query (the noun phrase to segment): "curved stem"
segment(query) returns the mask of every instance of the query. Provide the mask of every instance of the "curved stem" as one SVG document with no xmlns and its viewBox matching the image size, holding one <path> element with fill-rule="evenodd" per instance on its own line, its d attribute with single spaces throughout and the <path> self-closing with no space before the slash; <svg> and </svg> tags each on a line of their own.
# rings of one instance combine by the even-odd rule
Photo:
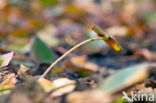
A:
<svg viewBox="0 0 156 103">
<path fill-rule="evenodd" d="M 92 38 L 84 41 L 78 44 L 72 48 L 64 54 L 54 62 L 49 66 L 49 67 L 44 73 L 41 77 L 42 78 L 46 77 L 48 73 L 52 70 L 53 67 L 57 64 L 68 55 L 72 52 L 74 51 L 83 45 L 96 40 L 101 40 L 105 39 L 102 37 L 95 37 L 97 38 Z"/>
</svg>

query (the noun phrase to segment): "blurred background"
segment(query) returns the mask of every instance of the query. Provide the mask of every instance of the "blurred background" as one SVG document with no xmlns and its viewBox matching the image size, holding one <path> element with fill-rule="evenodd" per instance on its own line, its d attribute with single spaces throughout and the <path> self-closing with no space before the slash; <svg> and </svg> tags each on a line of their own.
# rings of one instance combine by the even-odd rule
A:
<svg viewBox="0 0 156 103">
<path fill-rule="evenodd" d="M 70 48 L 82 41 L 96 36 L 94 32 L 88 30 L 88 26 L 94 24 L 99 26 L 106 32 L 111 35 L 115 36 L 124 49 L 123 54 L 117 55 L 109 48 L 100 41 L 95 42 L 81 48 L 75 52 L 75 55 L 90 55 L 90 60 L 95 62 L 102 66 L 107 66 L 111 68 L 120 68 L 124 66 L 133 64 L 147 60 L 155 60 L 151 55 L 156 49 L 155 43 L 156 43 L 156 0 L 82 0 L 84 1 L 78 0 L 1 0 L 0 3 L 0 52 L 1 54 L 8 51 L 15 51 L 19 53 L 29 55 L 30 53 L 32 39 L 37 35 L 49 47 L 59 56 L 66 52 Z M 138 59 L 137 56 L 143 58 L 145 59 Z M 118 64 L 115 60 L 119 60 Z"/>
<path fill-rule="evenodd" d="M 53 80 L 57 78 L 65 77 L 76 82 L 73 86 L 77 89 L 72 89 L 67 92 L 62 92 L 58 95 L 52 94 L 50 98 L 54 98 L 58 97 L 60 100 L 64 101 L 66 93 L 72 92 L 73 90 L 78 91 L 91 89 L 89 92 L 80 92 L 77 94 L 68 98 L 67 97 L 68 103 L 89 103 L 94 100 L 107 100 L 108 99 L 112 101 L 112 98 L 116 98 L 116 96 L 112 96 L 107 99 L 108 94 L 104 94 L 103 90 L 107 91 L 112 89 L 113 93 L 120 92 L 120 100 L 122 95 L 121 90 L 126 89 L 131 86 L 135 85 L 131 91 L 145 90 L 149 90 L 142 85 L 137 88 L 136 83 L 144 81 L 147 79 L 152 79 L 146 87 L 152 87 L 151 92 L 155 92 L 152 89 L 156 87 L 156 77 L 153 73 L 151 77 L 145 77 L 150 73 L 146 71 L 147 67 L 145 66 L 145 62 L 154 63 L 156 62 L 156 0 L 0 0 L 0 55 L 13 51 L 16 53 L 15 57 L 13 59 L 13 53 L 4 56 L 0 56 L 0 63 L 1 69 L 6 66 L 12 69 L 7 69 L 7 73 L 3 74 L 5 72 L 0 72 L 0 81 L 3 82 L 6 75 L 14 73 L 14 78 L 18 80 L 16 84 L 23 83 L 22 79 L 26 81 L 26 77 L 19 76 L 15 77 L 20 68 L 29 69 L 19 65 L 24 65 L 30 68 L 30 73 L 24 73 L 29 76 L 30 82 L 34 75 L 34 77 L 42 75 L 49 65 L 75 45 L 83 41 L 98 36 L 88 28 L 95 23 L 97 25 L 108 34 L 116 38 L 116 39 L 121 45 L 123 49 L 121 53 L 116 53 L 102 41 L 96 41 L 85 45 L 78 49 L 73 53 L 72 53 L 63 61 L 61 65 L 58 65 L 53 69 L 51 74 L 48 79 Z M 100 83 L 102 86 L 98 91 L 94 92 L 91 90 L 97 88 Z M 23 93 L 22 87 L 20 94 L 31 93 L 31 89 L 24 87 L 30 90 Z M 40 93 L 36 93 L 36 84 L 33 92 L 36 94 L 47 94 L 40 91 Z M 83 100 L 80 102 L 74 101 L 79 95 L 78 100 Z M 117 101 L 111 103 L 126 103 Z M 124 70 L 119 73 L 116 72 L 121 69 Z M 7 64 L 12 60 L 11 66 Z M 91 102 L 93 103 L 104 103 L 103 101 L 102 102 Z M 136 64 L 144 63 L 141 66 Z M 15 100 L 18 99 L 16 95 L 15 93 Z M 110 75 L 110 80 L 106 79 Z M 106 80 L 106 84 L 102 82 L 100 82 Z M 88 99 L 89 102 L 82 101 Z M 9 103 L 18 103 L 16 102 L 6 102 Z M 42 83 L 46 85 L 44 80 Z M 66 83 L 64 80 L 61 82 Z M 15 83 L 11 83 L 15 86 Z M 103 93 L 99 93 L 100 90 Z M 101 95 L 98 98 L 97 95 Z M 32 102 L 32 98 L 29 98 Z M 49 103 L 48 101 L 43 103 Z M 144 82 L 143 85 L 147 83 Z M 113 74 L 117 73 L 117 75 Z M 65 91 L 69 89 L 65 89 Z"/>
</svg>

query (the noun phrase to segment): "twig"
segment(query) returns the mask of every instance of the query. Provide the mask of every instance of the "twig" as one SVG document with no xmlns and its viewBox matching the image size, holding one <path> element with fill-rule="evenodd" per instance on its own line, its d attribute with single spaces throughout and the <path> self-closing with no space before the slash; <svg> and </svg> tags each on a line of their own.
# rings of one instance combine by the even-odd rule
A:
<svg viewBox="0 0 156 103">
<path fill-rule="evenodd" d="M 46 77 L 48 73 L 52 70 L 53 67 L 57 64 L 68 55 L 72 52 L 74 51 L 83 45 L 93 41 L 99 40 L 103 40 L 105 38 L 101 37 L 95 37 L 97 38 L 92 38 L 84 41 L 78 44 L 72 48 L 64 54 L 54 62 L 50 65 L 50 66 L 44 73 L 40 78 L 42 78 Z"/>
</svg>

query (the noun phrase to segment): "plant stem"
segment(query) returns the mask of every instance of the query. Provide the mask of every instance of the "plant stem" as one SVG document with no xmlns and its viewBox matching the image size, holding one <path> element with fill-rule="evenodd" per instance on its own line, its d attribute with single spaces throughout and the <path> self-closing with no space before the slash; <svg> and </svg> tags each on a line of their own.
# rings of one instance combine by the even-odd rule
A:
<svg viewBox="0 0 156 103">
<path fill-rule="evenodd" d="M 54 62 L 49 66 L 49 67 L 44 73 L 41 77 L 42 78 L 46 77 L 48 73 L 52 70 L 53 67 L 57 64 L 68 55 L 72 52 L 74 51 L 83 45 L 96 40 L 101 40 L 105 39 L 102 37 L 95 37 L 97 38 L 92 38 L 84 41 L 78 44 L 72 48 L 64 54 Z"/>
</svg>

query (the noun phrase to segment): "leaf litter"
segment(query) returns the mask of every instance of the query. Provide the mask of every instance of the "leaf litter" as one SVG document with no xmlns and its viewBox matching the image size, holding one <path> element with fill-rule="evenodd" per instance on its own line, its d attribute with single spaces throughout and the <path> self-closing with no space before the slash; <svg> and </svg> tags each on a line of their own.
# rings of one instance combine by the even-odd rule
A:
<svg viewBox="0 0 156 103">
<path fill-rule="evenodd" d="M 127 103 L 121 100 L 123 90 L 128 94 L 139 91 L 143 93 L 152 93 L 156 86 L 155 65 L 156 58 L 155 53 L 155 28 L 156 23 L 154 19 L 155 15 L 155 1 L 151 0 L 138 1 L 132 0 L 125 1 L 119 0 L 110 2 L 100 0 L 96 1 L 85 1 L 83 2 L 78 0 L 68 1 L 62 1 L 56 0 L 52 1 L 46 0 L 25 1 L 21 0 L 11 1 L 0 1 L 0 22 L 0 71 L 0 103 L 59 103 Z M 89 24 L 95 24 L 92 29 L 96 34 L 104 40 L 108 46 L 107 48 L 103 43 L 99 44 L 95 42 L 96 45 L 86 45 L 69 55 L 49 72 L 46 78 L 40 78 L 41 76 L 50 65 L 73 46 L 86 39 L 86 37 L 92 37 L 84 27 Z M 113 51 L 114 49 L 118 54 Z"/>
</svg>

